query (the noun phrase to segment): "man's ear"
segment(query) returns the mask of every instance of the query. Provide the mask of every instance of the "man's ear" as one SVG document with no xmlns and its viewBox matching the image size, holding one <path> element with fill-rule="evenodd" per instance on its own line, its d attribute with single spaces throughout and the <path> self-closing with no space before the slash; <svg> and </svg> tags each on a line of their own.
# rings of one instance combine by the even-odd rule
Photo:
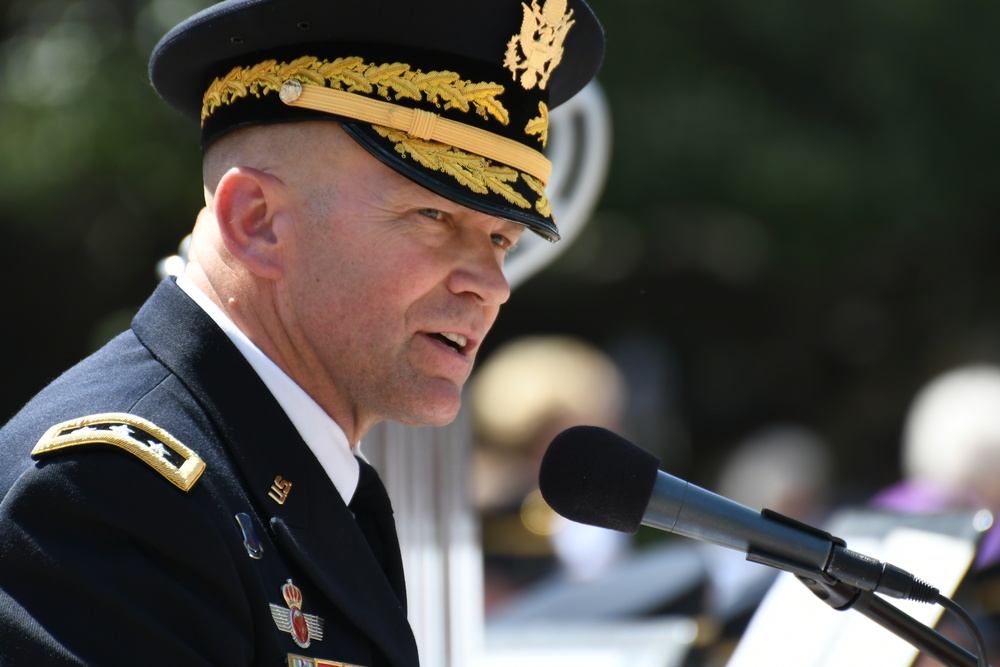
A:
<svg viewBox="0 0 1000 667">
<path fill-rule="evenodd" d="M 213 208 L 223 242 L 229 253 L 259 277 L 273 280 L 281 277 L 283 273 L 278 236 L 275 232 L 274 218 L 278 210 L 277 181 L 273 176 L 252 168 L 236 167 L 229 170 L 219 181 L 214 196 Z"/>
</svg>

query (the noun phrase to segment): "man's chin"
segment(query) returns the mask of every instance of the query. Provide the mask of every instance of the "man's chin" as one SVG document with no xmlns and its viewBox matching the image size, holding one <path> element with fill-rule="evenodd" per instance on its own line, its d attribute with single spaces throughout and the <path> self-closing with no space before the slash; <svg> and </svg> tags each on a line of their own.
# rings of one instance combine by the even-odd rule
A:
<svg viewBox="0 0 1000 667">
<path fill-rule="evenodd" d="M 461 406 L 461 389 L 452 384 L 448 389 L 439 387 L 415 397 L 409 406 L 402 406 L 394 420 L 407 426 L 422 427 L 428 426 L 435 427 L 445 426 L 453 422 L 459 413 Z"/>
<path fill-rule="evenodd" d="M 412 419 L 403 421 L 404 424 L 417 427 L 441 427 L 446 426 L 454 422 L 458 414 L 460 405 L 456 405 L 453 409 L 443 409 L 418 415 L 413 415 Z"/>
</svg>

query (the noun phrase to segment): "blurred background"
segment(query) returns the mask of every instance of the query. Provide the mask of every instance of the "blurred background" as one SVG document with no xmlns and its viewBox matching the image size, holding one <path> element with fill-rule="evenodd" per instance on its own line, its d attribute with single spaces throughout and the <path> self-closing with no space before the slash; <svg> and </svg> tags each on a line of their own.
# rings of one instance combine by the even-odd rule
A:
<svg viewBox="0 0 1000 667">
<path fill-rule="evenodd" d="M 899 478 L 903 420 L 913 395 L 931 378 L 962 363 L 1000 361 L 1000 314 L 992 290 L 1000 281 L 1000 194 L 997 159 L 1000 148 L 1000 4 L 989 0 L 686 1 L 591 0 L 607 31 L 607 57 L 599 78 L 612 112 L 614 151 L 607 184 L 591 223 L 556 262 L 518 288 L 482 352 L 483 364 L 502 346 L 527 334 L 571 337 L 608 355 L 627 393 L 613 422 L 636 442 L 662 456 L 664 469 L 711 488 L 736 445 L 774 424 L 796 424 L 830 450 L 831 503 L 859 502 Z M 197 131 L 159 100 L 146 81 L 147 54 L 165 30 L 208 3 L 189 0 L 5 0 L 0 3 L 0 265 L 6 286 L 0 291 L 0 420 L 6 419 L 53 377 L 123 328 L 157 282 L 156 263 L 176 250 L 202 202 Z"/>
</svg>

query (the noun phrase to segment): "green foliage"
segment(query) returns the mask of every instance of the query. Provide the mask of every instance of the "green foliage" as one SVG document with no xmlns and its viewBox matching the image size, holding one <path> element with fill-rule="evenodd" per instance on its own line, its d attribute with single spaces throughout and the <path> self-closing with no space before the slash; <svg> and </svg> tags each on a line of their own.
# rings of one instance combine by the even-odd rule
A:
<svg viewBox="0 0 1000 667">
<path fill-rule="evenodd" d="M 0 364 L 4 376 L 20 378 L 0 389 L 0 415 L 9 414 L 49 377 L 75 361 L 112 332 L 94 340 L 93 332 L 123 307 L 135 309 L 156 283 L 155 262 L 173 251 L 190 227 L 201 201 L 201 179 L 196 130 L 160 102 L 147 81 L 146 65 L 149 49 L 166 27 L 156 19 L 156 3 L 28 0 L 7 4 L 0 53 L 0 174 L 0 260 L 9 282 L 19 287 L 4 291 L 2 306 L 15 325 L 4 327 L 6 342 Z"/>
</svg>

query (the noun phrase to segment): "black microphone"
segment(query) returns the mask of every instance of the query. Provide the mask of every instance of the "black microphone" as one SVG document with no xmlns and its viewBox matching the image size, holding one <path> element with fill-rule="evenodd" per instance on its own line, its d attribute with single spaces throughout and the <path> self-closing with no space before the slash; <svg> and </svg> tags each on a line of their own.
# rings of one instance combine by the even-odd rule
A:
<svg viewBox="0 0 1000 667">
<path fill-rule="evenodd" d="M 641 524 L 747 553 L 747 559 L 804 577 L 817 577 L 896 598 L 928 602 L 937 601 L 938 590 L 897 567 L 847 549 L 844 540 L 768 509 L 759 512 L 658 470 L 660 459 L 609 430 L 591 426 L 574 426 L 555 436 L 542 460 L 538 483 L 544 500 L 561 516 L 577 522 L 634 534 Z"/>
</svg>

